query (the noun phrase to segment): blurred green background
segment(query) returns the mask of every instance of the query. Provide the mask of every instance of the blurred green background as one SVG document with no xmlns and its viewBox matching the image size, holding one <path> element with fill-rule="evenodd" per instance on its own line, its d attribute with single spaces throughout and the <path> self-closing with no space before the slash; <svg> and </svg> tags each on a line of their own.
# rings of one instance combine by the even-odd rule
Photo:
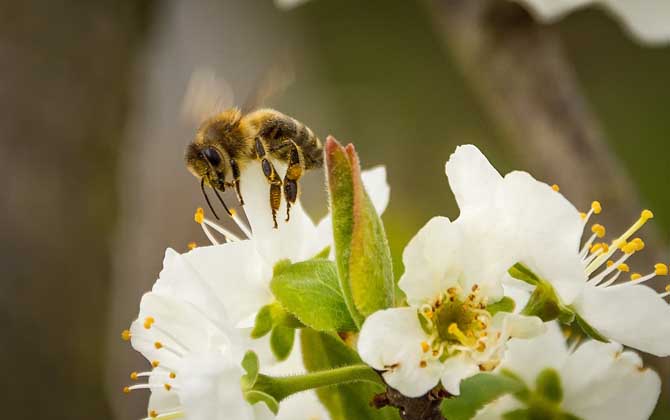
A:
<svg viewBox="0 0 670 420">
<path fill-rule="evenodd" d="M 0 171 L 6 186 L 2 194 L 0 320 L 4 333 L 0 345 L 0 361 L 5 377 L 0 400 L 6 418 L 103 419 L 133 419 L 145 416 L 146 394 L 121 395 L 128 373 L 145 365 L 117 336 L 136 316 L 140 295 L 149 289 L 159 272 L 165 247 L 185 250 L 188 241 L 206 242 L 198 226 L 191 221 L 194 208 L 203 205 L 196 182 L 183 166 L 183 149 L 193 134 L 194 123 L 182 117 L 182 104 L 191 73 L 198 68 L 209 67 L 227 82 L 240 104 L 262 74 L 280 57 L 291 57 L 295 74 L 293 83 L 267 103 L 309 124 L 323 139 L 328 134 L 356 145 L 364 166 L 387 165 L 392 199 L 384 218 L 399 275 L 401 250 L 417 230 L 433 215 L 458 216 L 444 173 L 444 163 L 457 144 L 475 143 L 502 172 L 522 168 L 534 158 L 509 148 L 432 25 L 429 9 L 421 2 L 397 0 L 315 0 L 289 12 L 276 9 L 270 0 L 124 1 L 31 1 L 1 3 L 0 8 Z M 594 113 L 599 118 L 610 145 L 637 186 L 644 205 L 654 209 L 665 245 L 670 231 L 670 208 L 668 167 L 670 122 L 670 47 L 644 48 L 629 38 L 613 18 L 594 8 L 576 12 L 555 25 Z M 325 214 L 322 172 L 308 175 L 303 201 L 314 216 Z M 661 401 L 655 419 L 670 419 L 670 409 Z"/>
</svg>

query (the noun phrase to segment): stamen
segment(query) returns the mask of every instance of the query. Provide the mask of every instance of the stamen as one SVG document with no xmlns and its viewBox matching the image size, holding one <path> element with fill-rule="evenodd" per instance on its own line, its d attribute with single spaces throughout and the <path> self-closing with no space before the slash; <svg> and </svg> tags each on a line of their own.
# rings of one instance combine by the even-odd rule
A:
<svg viewBox="0 0 670 420">
<path fill-rule="evenodd" d="M 143 383 L 144 384 L 139 384 L 131 386 L 127 386 L 123 388 L 123 392 L 127 394 L 131 393 L 132 391 L 144 389 L 153 390 L 163 389 L 164 385 Z"/>
<path fill-rule="evenodd" d="M 210 241 L 214 245 L 219 245 L 219 243 L 210 231 L 207 224 L 205 224 L 204 211 L 202 208 L 197 208 L 194 218 L 195 222 L 199 224 L 202 228 L 205 234 Z"/>
<path fill-rule="evenodd" d="M 127 330 L 123 330 L 121 334 L 121 337 L 123 341 L 128 341 L 131 339 L 132 335 L 130 331 L 126 329 Z"/>
<path fill-rule="evenodd" d="M 155 410 L 151 410 L 148 417 L 142 420 L 172 420 L 182 418 L 184 417 L 184 412 L 180 410 L 171 410 L 167 412 L 161 413 L 160 414 Z"/>
<path fill-rule="evenodd" d="M 187 244 L 189 250 L 193 250 L 193 249 L 197 248 L 197 243 L 194 241 L 192 241 L 188 243 L 188 246 Z"/>
<path fill-rule="evenodd" d="M 551 187 L 553 191 L 558 192 L 560 192 L 560 189 L 559 185 L 555 184 L 554 183 Z"/>
<path fill-rule="evenodd" d="M 456 323 L 451 323 L 448 328 L 448 333 L 456 337 L 461 344 L 468 347 L 472 347 L 474 344 L 474 340 L 470 337 L 467 336 L 461 331 Z"/>
<path fill-rule="evenodd" d="M 227 240 L 232 241 L 240 241 L 241 239 L 230 231 L 208 219 L 205 219 L 203 225 L 206 225 L 212 228 L 224 236 Z"/>
<path fill-rule="evenodd" d="M 240 230 L 245 234 L 247 238 L 252 238 L 252 236 L 251 232 L 244 222 L 242 221 L 240 217 L 234 209 L 231 209 L 232 217 L 232 218 L 235 222 Z"/>
<path fill-rule="evenodd" d="M 594 224 L 591 229 L 592 232 L 599 238 L 603 238 L 606 234 L 606 229 L 603 225 L 599 224 Z"/>
<path fill-rule="evenodd" d="M 430 346 L 426 341 L 422 341 L 424 342 L 421 342 L 421 347 L 423 352 L 426 353 L 430 350 Z"/>
<path fill-rule="evenodd" d="M 622 243 L 626 241 L 636 232 L 645 225 L 647 221 L 653 218 L 653 213 L 648 210 L 643 210 L 639 219 L 621 236 L 613 241 L 609 251 L 602 254 L 587 266 L 586 272 L 587 276 L 592 274 L 601 265 L 617 250 Z M 644 244 L 640 239 L 637 247 L 638 249 L 640 244 L 643 249 L 644 248 Z"/>
<path fill-rule="evenodd" d="M 662 298 L 664 298 L 670 295 L 670 284 L 668 285 L 666 285 L 664 294 L 663 292 L 658 295 Z"/>
</svg>

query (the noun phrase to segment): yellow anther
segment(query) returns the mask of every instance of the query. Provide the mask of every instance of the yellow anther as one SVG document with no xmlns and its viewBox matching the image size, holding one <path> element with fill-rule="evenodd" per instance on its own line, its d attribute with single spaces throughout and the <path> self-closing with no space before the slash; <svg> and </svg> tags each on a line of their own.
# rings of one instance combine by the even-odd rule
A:
<svg viewBox="0 0 670 420">
<path fill-rule="evenodd" d="M 153 368 L 157 368 L 160 364 L 161 363 L 157 360 L 155 360 L 151 362 L 151 364 Z"/>
<path fill-rule="evenodd" d="M 641 214 L 641 219 L 646 220 L 644 221 L 652 219 L 654 216 L 653 212 L 649 210 L 643 210 Z"/>
<path fill-rule="evenodd" d="M 645 248 L 645 244 L 643 240 L 640 238 L 634 238 L 630 243 L 634 245 L 636 251 L 641 251 Z"/>
<path fill-rule="evenodd" d="M 176 373 L 174 372 L 170 372 L 169 376 L 171 379 L 175 379 L 176 377 Z"/>
<path fill-rule="evenodd" d="M 155 418 L 159 416 L 158 415 L 157 411 L 153 410 L 152 409 L 149 413 L 149 415 L 151 418 Z"/>
<path fill-rule="evenodd" d="M 172 387 L 171 385 L 166 383 L 165 385 L 164 383 L 164 388 L 168 391 L 169 391 L 173 388 Z"/>
<path fill-rule="evenodd" d="M 425 317 L 429 319 L 432 319 L 434 315 L 434 313 L 431 309 L 427 309 L 423 312 L 425 316 Z"/>
<path fill-rule="evenodd" d="M 667 265 L 662 263 L 659 263 L 654 266 L 655 268 L 655 274 L 658 276 L 664 276 L 668 275 L 668 267 Z"/>
<path fill-rule="evenodd" d="M 147 317 L 145 320 L 143 325 L 145 329 L 150 329 L 152 325 L 155 321 L 156 320 L 152 317 Z"/>
<path fill-rule="evenodd" d="M 606 234 L 606 229 L 603 225 L 599 224 L 594 224 L 591 229 L 592 232 L 599 238 L 603 238 Z"/>
<path fill-rule="evenodd" d="M 630 271 L 630 267 L 627 264 L 623 263 L 617 267 L 618 270 L 622 272 L 626 272 L 626 273 Z"/>
<path fill-rule="evenodd" d="M 609 267 L 610 267 L 614 265 L 614 261 L 610 260 L 608 260 L 606 264 L 608 268 Z"/>
<path fill-rule="evenodd" d="M 559 192 L 560 191 L 560 187 L 556 184 L 554 184 L 550 187 L 556 192 Z"/>
<path fill-rule="evenodd" d="M 132 391 L 131 390 L 128 386 L 125 386 L 123 389 L 123 393 L 128 394 Z"/>
<path fill-rule="evenodd" d="M 424 342 L 421 342 L 421 347 L 423 352 L 425 353 L 429 351 L 430 350 L 430 346 L 426 341 L 422 341 Z"/>
<path fill-rule="evenodd" d="M 127 341 L 129 341 L 130 340 L 132 335 L 130 331 L 126 329 L 122 331 L 121 336 L 122 340 Z"/>
<path fill-rule="evenodd" d="M 230 215 L 231 217 L 235 217 L 236 215 L 236 213 L 235 209 L 230 209 Z"/>
<path fill-rule="evenodd" d="M 478 344 L 477 349 L 478 352 L 482 352 L 486 350 L 486 344 L 484 342 L 480 341 Z"/>
<path fill-rule="evenodd" d="M 637 247 L 634 243 L 630 242 L 629 242 L 621 248 L 622 251 L 627 254 L 632 254 L 636 252 L 637 251 Z"/>
<path fill-rule="evenodd" d="M 154 347 L 157 349 L 161 349 L 163 346 L 163 344 L 161 342 L 157 341 L 154 343 Z"/>
<path fill-rule="evenodd" d="M 630 277 L 632 281 L 640 279 L 642 276 L 641 274 L 637 273 L 633 273 Z"/>
<path fill-rule="evenodd" d="M 590 251 L 591 253 L 595 253 L 599 251 L 603 248 L 603 244 L 601 243 L 596 243 L 591 246 Z"/>
<path fill-rule="evenodd" d="M 598 201 L 593 201 L 591 207 L 592 210 L 595 215 L 600 214 L 602 211 L 602 207 L 600 202 Z"/>
<path fill-rule="evenodd" d="M 427 362 L 422 360 L 419 365 L 422 368 L 426 368 L 427 366 Z"/>
<path fill-rule="evenodd" d="M 188 245 L 187 244 L 189 250 L 193 250 L 193 249 L 197 248 L 197 243 L 193 241 L 191 242 L 189 242 Z"/>
<path fill-rule="evenodd" d="M 583 220 L 586 219 L 587 215 L 588 214 L 584 212 L 580 212 L 579 214 L 581 219 Z"/>
<path fill-rule="evenodd" d="M 194 219 L 196 223 L 201 224 L 204 222 L 204 212 L 203 208 L 197 208 L 197 209 L 194 215 Z"/>
<path fill-rule="evenodd" d="M 609 252 L 609 245 L 606 243 L 602 243 L 603 254 L 604 253 L 605 253 Z"/>
<path fill-rule="evenodd" d="M 136 372 L 132 372 L 130 375 L 130 379 L 133 380 L 137 380 L 138 378 L 138 373 Z"/>
</svg>

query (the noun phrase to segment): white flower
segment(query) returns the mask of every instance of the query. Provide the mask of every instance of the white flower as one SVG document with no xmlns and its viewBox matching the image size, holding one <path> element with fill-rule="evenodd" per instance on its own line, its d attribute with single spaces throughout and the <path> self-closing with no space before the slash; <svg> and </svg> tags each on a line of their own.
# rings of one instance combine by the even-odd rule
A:
<svg viewBox="0 0 670 420">
<path fill-rule="evenodd" d="M 660 356 L 670 356 L 670 308 L 664 299 L 669 293 L 659 294 L 643 284 L 657 276 L 668 275 L 668 266 L 658 263 L 651 273 L 644 276 L 632 274 L 632 281 L 615 283 L 622 273 L 629 271 L 626 260 L 645 247 L 641 239 L 632 237 L 653 215 L 646 209 L 635 224 L 623 234 L 608 243 L 593 243 L 606 235 L 605 227 L 599 224 L 591 226 L 589 235 L 582 245 L 582 235 L 590 219 L 602 211 L 600 203 L 595 201 L 587 214 L 581 213 L 558 192 L 558 188 L 539 182 L 524 172 L 513 172 L 502 178 L 475 146 L 459 146 L 446 165 L 448 178 L 461 210 L 475 208 L 466 216 L 494 220 L 493 227 L 487 234 L 487 241 L 507 243 L 508 251 L 540 277 L 552 284 L 564 305 L 569 305 L 597 331 L 608 338 L 629 346 Z"/>
<path fill-rule="evenodd" d="M 538 376 L 544 369 L 552 369 L 559 375 L 563 399 L 552 408 L 582 419 L 595 420 L 645 420 L 650 417 L 660 393 L 661 380 L 656 373 L 643 367 L 642 361 L 636 353 L 623 350 L 619 344 L 606 344 L 595 341 L 586 342 L 574 351 L 568 349 L 561 331 L 556 324 L 552 323 L 545 334 L 536 338 L 527 340 L 511 340 L 500 369 L 507 369 L 524 381 L 531 392 L 536 392 L 535 385 Z M 525 408 L 524 404 L 511 396 L 505 396 L 479 412 L 474 420 L 502 420 L 504 414 L 514 410 Z"/>
<path fill-rule="evenodd" d="M 670 2 L 663 0 L 515 0 L 527 6 L 540 20 L 547 22 L 553 22 L 574 10 L 592 5 L 598 5 L 612 13 L 614 17 L 621 21 L 631 34 L 641 42 L 651 44 L 664 43 L 670 41 Z"/>
<path fill-rule="evenodd" d="M 428 222 L 408 245 L 402 257 L 406 270 L 398 285 L 406 294 L 410 307 L 389 309 L 377 312 L 368 317 L 361 330 L 358 347 L 362 359 L 372 367 L 383 372 L 384 378 L 389 385 L 409 397 L 419 397 L 441 382 L 445 389 L 452 394 L 459 394 L 461 380 L 480 372 L 493 370 L 502 358 L 507 340 L 511 337 L 530 337 L 543 331 L 543 324 L 538 317 L 528 317 L 506 312 L 490 313 L 491 306 L 503 298 L 502 280 L 508 267 L 512 264 L 503 247 L 479 235 L 485 227 L 468 225 L 477 219 L 461 220 L 454 223 L 443 217 L 437 217 Z"/>
</svg>

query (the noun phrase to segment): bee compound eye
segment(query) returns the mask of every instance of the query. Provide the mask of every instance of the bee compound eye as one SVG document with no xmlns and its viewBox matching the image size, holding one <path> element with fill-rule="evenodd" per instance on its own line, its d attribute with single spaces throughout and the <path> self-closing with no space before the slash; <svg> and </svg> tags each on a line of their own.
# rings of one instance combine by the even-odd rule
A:
<svg viewBox="0 0 670 420">
<path fill-rule="evenodd" d="M 202 152 L 203 156 L 207 159 L 209 163 L 215 167 L 217 167 L 221 162 L 221 156 L 217 150 L 215 148 L 211 147 L 206 147 Z"/>
</svg>

